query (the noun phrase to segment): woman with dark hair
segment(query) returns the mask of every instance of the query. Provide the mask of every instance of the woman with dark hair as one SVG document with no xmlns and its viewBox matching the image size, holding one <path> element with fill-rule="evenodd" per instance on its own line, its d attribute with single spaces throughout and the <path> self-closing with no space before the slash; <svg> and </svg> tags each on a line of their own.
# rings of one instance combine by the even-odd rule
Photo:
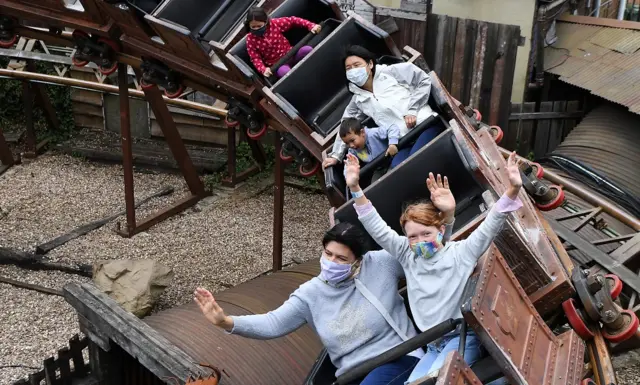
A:
<svg viewBox="0 0 640 385">
<path fill-rule="evenodd" d="M 403 300 L 396 289 L 403 272 L 399 263 L 385 251 L 375 251 L 365 252 L 365 233 L 358 227 L 346 221 L 336 225 L 326 233 L 322 241 L 324 251 L 320 259 L 321 269 L 320 275 L 301 285 L 282 306 L 265 314 L 242 316 L 227 316 L 209 291 L 198 287 L 195 292 L 195 300 L 208 320 L 232 334 L 258 339 L 272 339 L 288 334 L 307 324 L 315 330 L 326 349 L 338 376 L 415 336 L 416 331 L 406 312 Z M 424 352 L 419 348 L 397 360 L 374 369 L 358 384 L 364 385 L 399 385 L 404 383 Z"/>
<path fill-rule="evenodd" d="M 271 77 L 273 73 L 270 67 L 288 53 L 292 48 L 290 43 L 283 33 L 294 27 L 299 27 L 306 28 L 311 32 L 316 34 L 321 30 L 321 26 L 304 19 L 294 16 L 271 19 L 263 8 L 259 7 L 253 7 L 248 11 L 245 23 L 245 28 L 248 33 L 246 43 L 248 53 L 257 71 L 267 77 Z M 307 45 L 300 48 L 294 57 L 287 63 L 280 66 L 276 72 L 278 78 L 283 76 L 298 62 L 312 51 L 312 47 Z"/>
<path fill-rule="evenodd" d="M 347 48 L 344 59 L 345 69 L 350 91 L 353 95 L 343 115 L 343 119 L 348 118 L 362 119 L 368 116 L 373 119 L 377 126 L 386 127 L 397 126 L 400 130 L 401 137 L 428 118 L 436 114 L 430 107 L 428 103 L 431 85 L 431 80 L 428 74 L 412 63 L 401 63 L 389 65 L 376 64 L 376 57 L 372 52 L 361 46 L 353 45 Z M 443 131 L 442 125 L 434 125 L 423 132 L 418 138 L 412 148 L 406 148 L 399 151 L 394 157 L 390 167 L 394 167 L 400 163 Z M 333 146 L 332 152 L 323 163 L 324 167 L 335 165 L 344 158 L 347 147 L 338 135 Z"/>
</svg>

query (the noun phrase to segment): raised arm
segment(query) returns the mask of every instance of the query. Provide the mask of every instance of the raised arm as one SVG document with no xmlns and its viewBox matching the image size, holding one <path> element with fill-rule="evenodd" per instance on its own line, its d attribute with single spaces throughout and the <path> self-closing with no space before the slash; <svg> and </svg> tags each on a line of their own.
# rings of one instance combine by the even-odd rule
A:
<svg viewBox="0 0 640 385">
<path fill-rule="evenodd" d="M 296 330 L 306 323 L 306 305 L 294 292 L 289 299 L 276 309 L 265 314 L 241 316 L 227 316 L 222 309 L 217 303 L 210 292 L 201 288 L 197 288 L 195 294 L 195 300 L 206 318 L 215 325 L 224 329 L 231 334 L 237 334 L 246 337 L 257 339 L 271 339 L 283 336 Z"/>
<path fill-rule="evenodd" d="M 471 233 L 467 239 L 457 242 L 461 252 L 455 254 L 462 262 L 474 264 L 486 251 L 499 232 L 507 218 L 509 213 L 517 210 L 522 207 L 522 203 L 517 196 L 521 186 L 522 182 L 515 156 L 515 151 L 509 157 L 507 163 L 507 169 L 509 177 L 510 186 L 498 201 L 493 205 L 484 221 L 480 224 L 476 230 Z"/>
</svg>

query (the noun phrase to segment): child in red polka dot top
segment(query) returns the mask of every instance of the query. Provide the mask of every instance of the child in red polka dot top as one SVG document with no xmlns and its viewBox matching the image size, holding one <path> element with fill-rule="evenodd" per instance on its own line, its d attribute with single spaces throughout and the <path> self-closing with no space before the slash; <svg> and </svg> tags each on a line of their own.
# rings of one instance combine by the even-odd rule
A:
<svg viewBox="0 0 640 385">
<path fill-rule="evenodd" d="M 271 77 L 273 73 L 270 67 L 289 52 L 293 48 L 283 33 L 294 27 L 299 27 L 306 28 L 313 33 L 316 34 L 321 30 L 321 26 L 304 19 L 295 16 L 270 19 L 262 7 L 254 7 L 249 10 L 245 24 L 248 33 L 246 43 L 248 53 L 257 71 L 267 77 Z M 279 67 L 276 72 L 278 78 L 284 76 L 294 65 L 311 52 L 312 47 L 307 45 L 300 48 L 294 57 L 288 62 Z"/>
</svg>

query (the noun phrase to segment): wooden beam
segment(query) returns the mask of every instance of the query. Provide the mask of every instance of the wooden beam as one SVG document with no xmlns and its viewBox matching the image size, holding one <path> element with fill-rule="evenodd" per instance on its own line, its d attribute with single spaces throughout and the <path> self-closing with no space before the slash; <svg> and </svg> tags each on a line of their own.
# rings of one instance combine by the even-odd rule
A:
<svg viewBox="0 0 640 385">
<path fill-rule="evenodd" d="M 544 112 L 522 113 L 513 113 L 509 116 L 509 120 L 529 120 L 552 119 L 569 119 L 582 118 L 584 115 L 583 111 L 578 111 L 574 112 Z"/>
<path fill-rule="evenodd" d="M 565 14 L 560 16 L 555 20 L 561 21 L 580 24 L 593 25 L 614 28 L 619 28 L 635 30 L 640 30 L 640 23 L 632 21 L 620 20 L 603 18 L 584 16 L 582 16 Z"/>
<path fill-rule="evenodd" d="M 173 377 L 183 379 L 198 375 L 207 376 L 211 374 L 211 370 L 199 366 L 191 357 L 152 328 L 130 313 L 126 311 L 112 299 L 100 291 L 92 284 L 84 284 L 80 285 L 73 283 L 65 286 L 63 290 L 66 301 L 86 320 L 90 327 L 98 330 L 135 358 L 140 364 L 148 369 L 159 378 Z"/>
</svg>

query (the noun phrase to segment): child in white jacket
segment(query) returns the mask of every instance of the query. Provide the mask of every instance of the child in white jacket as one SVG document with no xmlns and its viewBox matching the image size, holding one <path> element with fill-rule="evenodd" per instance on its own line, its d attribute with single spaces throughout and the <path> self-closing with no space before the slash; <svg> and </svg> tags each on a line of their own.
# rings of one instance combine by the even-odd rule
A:
<svg viewBox="0 0 640 385">
<path fill-rule="evenodd" d="M 446 220 L 442 212 L 451 212 L 455 205 L 455 200 L 449 189 L 447 177 L 443 181 L 439 174 L 437 181 L 431 173 L 427 181 L 432 203 L 421 203 L 408 206 L 400 219 L 405 236 L 401 236 L 385 223 L 359 187 L 359 164 L 351 154 L 347 155 L 347 183 L 355 200 L 354 206 L 361 222 L 372 237 L 383 249 L 398 259 L 405 272 L 409 302 L 414 319 L 419 329 L 424 331 L 450 318 L 457 319 L 462 318 L 461 309 L 462 295 L 467 281 L 474 269 L 478 259 L 485 253 L 507 218 L 507 214 L 522 207 L 522 202 L 517 198 L 522 182 L 514 152 L 507 161 L 510 186 L 500 199 L 491 208 L 486 218 L 466 240 L 453 241 L 443 245 L 443 238 Z M 449 352 L 458 348 L 459 332 L 453 331 L 438 341 L 427 346 L 427 353 L 416 366 L 409 378 L 409 383 L 440 368 Z M 466 340 L 465 361 L 470 365 L 481 357 L 481 346 L 473 331 L 469 331 Z"/>
</svg>

